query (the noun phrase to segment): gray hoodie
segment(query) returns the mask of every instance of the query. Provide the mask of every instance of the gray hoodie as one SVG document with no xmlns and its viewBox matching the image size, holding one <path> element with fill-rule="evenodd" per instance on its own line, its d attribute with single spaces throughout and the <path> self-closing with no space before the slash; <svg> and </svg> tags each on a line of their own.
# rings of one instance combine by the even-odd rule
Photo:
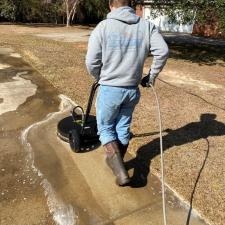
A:
<svg viewBox="0 0 225 225">
<path fill-rule="evenodd" d="M 95 77 L 101 85 L 116 86 L 135 86 L 139 85 L 142 77 L 144 63 L 150 51 L 153 56 L 153 60 L 149 76 L 156 77 L 163 68 L 166 62 L 168 55 L 168 48 L 162 36 L 153 24 L 137 16 L 132 8 L 127 6 L 118 8 L 107 15 L 107 19 L 99 23 L 97 27 L 93 31 L 89 39 L 88 50 L 86 58 L 86 65 L 89 73 Z"/>
</svg>

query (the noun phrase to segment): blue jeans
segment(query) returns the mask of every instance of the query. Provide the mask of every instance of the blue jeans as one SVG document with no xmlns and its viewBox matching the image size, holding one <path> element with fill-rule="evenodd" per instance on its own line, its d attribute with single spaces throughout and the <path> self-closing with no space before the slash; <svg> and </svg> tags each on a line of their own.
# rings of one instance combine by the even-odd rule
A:
<svg viewBox="0 0 225 225">
<path fill-rule="evenodd" d="M 130 127 L 132 119 L 132 115 L 136 105 L 139 101 L 140 97 L 140 92 L 138 87 L 117 87 L 107 86 L 101 85 L 99 89 L 96 104 L 96 111 L 97 119 L 98 133 L 100 136 L 100 140 L 103 145 L 116 140 L 121 142 L 124 145 L 128 145 L 130 138 Z"/>
</svg>

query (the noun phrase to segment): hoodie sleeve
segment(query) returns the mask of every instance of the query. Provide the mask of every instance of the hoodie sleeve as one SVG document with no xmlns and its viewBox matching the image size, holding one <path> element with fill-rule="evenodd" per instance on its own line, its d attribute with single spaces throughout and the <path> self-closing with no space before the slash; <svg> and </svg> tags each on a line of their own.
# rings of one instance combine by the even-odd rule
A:
<svg viewBox="0 0 225 225">
<path fill-rule="evenodd" d="M 155 79 L 162 70 L 165 65 L 169 54 L 169 50 L 167 45 L 161 34 L 159 33 L 157 28 L 152 24 L 150 24 L 150 51 L 153 56 L 153 60 L 150 72 L 150 76 Z"/>
<path fill-rule="evenodd" d="M 89 73 L 90 74 L 95 77 L 96 80 L 98 80 L 100 75 L 102 64 L 102 45 L 101 30 L 99 24 L 93 31 L 89 39 L 87 55 L 86 56 L 86 66 Z"/>
</svg>

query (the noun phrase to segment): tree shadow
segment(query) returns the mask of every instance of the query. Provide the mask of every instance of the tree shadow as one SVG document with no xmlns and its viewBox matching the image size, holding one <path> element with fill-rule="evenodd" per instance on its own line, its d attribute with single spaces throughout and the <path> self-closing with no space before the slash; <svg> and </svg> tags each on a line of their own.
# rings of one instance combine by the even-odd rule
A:
<svg viewBox="0 0 225 225">
<path fill-rule="evenodd" d="M 182 46 L 176 45 L 170 45 L 170 58 L 173 58 L 178 60 L 182 59 L 193 63 L 197 63 L 200 65 L 206 65 L 210 66 L 219 65 L 225 67 L 225 54 L 224 47 L 222 48 L 215 46 L 209 46 L 205 45 L 197 46 L 187 44 Z"/>
<path fill-rule="evenodd" d="M 57 28 L 64 27 L 67 25 L 63 24 L 47 23 L 30 23 L 14 22 L 15 23 L 11 22 L 2 22 L 1 24 L 0 22 L 0 26 L 3 25 L 15 25 L 25 27 L 40 28 Z"/>
<path fill-rule="evenodd" d="M 73 24 L 69 27 L 70 28 L 66 27 L 66 24 L 60 24 L 62 23 L 57 24 L 53 23 L 27 23 L 18 22 L 14 23 L 0 23 L 0 27 L 2 25 L 15 25 L 23 27 L 32 28 L 64 28 L 66 29 L 77 28 L 81 30 L 92 30 L 95 26 L 96 25 L 92 25 L 80 23 Z"/>
<path fill-rule="evenodd" d="M 221 40 L 203 38 L 190 36 L 185 37 L 173 36 L 166 36 L 164 37 L 170 49 L 170 58 L 178 59 L 182 59 L 193 63 L 197 63 L 200 65 L 211 65 L 209 66 L 218 65 L 225 66 L 225 41 L 219 41 Z"/>
<path fill-rule="evenodd" d="M 180 146 L 185 144 L 194 142 L 194 141 L 202 139 L 206 139 L 211 136 L 221 136 L 225 135 L 225 124 L 216 120 L 216 114 L 202 114 L 199 121 L 190 123 L 182 127 L 175 130 L 167 129 L 167 134 L 163 136 L 163 140 L 164 152 L 174 146 Z M 132 159 L 125 163 L 127 170 L 134 169 L 133 175 L 131 179 L 129 186 L 134 188 L 138 188 L 143 187 L 147 185 L 147 180 L 150 169 L 151 160 L 155 157 L 160 154 L 160 140 L 161 139 L 157 138 L 147 144 L 142 146 L 138 149 L 136 158 Z"/>
</svg>

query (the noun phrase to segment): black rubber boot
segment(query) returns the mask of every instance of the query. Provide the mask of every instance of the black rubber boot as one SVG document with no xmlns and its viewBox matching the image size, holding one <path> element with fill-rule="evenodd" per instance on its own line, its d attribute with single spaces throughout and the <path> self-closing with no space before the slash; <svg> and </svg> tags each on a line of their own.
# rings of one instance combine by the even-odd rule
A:
<svg viewBox="0 0 225 225">
<path fill-rule="evenodd" d="M 130 181 L 130 179 L 127 171 L 124 166 L 122 157 L 121 157 L 117 142 L 115 141 L 114 141 L 104 145 L 106 152 L 106 162 L 107 164 L 111 169 L 116 177 L 116 184 L 120 186 L 123 186 L 129 183 Z"/>
<path fill-rule="evenodd" d="M 125 145 L 123 145 L 123 144 L 119 142 L 118 144 L 120 152 L 122 159 L 124 159 L 124 157 L 127 151 L 129 144 Z"/>
</svg>

